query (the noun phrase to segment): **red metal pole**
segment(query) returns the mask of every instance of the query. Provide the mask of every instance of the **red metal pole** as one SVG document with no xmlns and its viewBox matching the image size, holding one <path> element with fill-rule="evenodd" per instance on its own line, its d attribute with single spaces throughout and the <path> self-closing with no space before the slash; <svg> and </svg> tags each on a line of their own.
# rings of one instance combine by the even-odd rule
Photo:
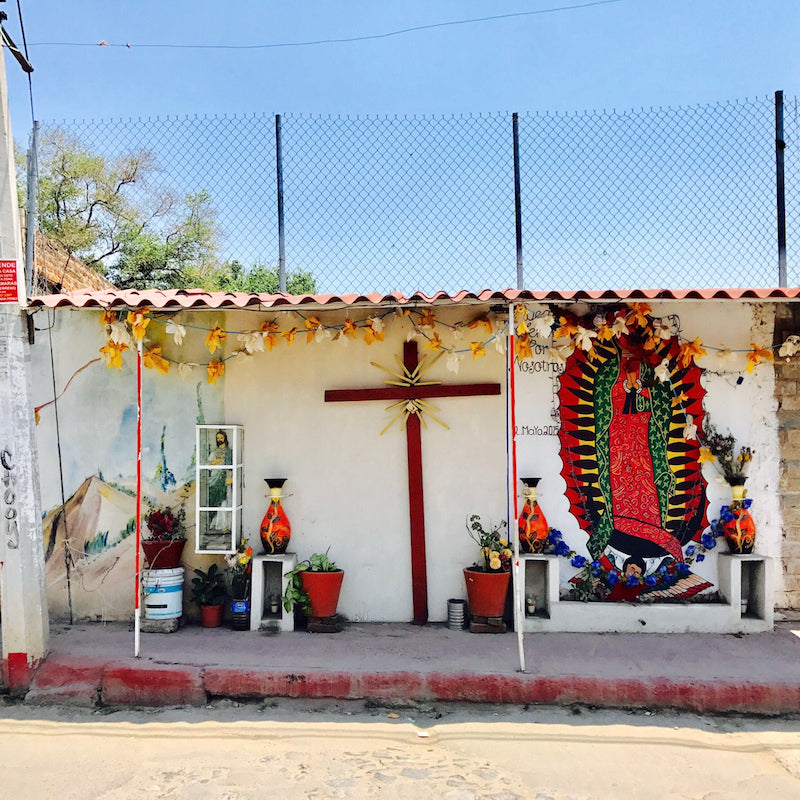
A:
<svg viewBox="0 0 800 800">
<path fill-rule="evenodd" d="M 135 657 L 139 657 L 140 609 L 140 552 L 141 530 L 141 505 L 142 497 L 141 474 L 142 444 L 142 343 L 140 339 L 137 348 L 137 447 L 136 470 L 136 531 L 135 554 L 135 634 L 134 653 Z"/>
</svg>

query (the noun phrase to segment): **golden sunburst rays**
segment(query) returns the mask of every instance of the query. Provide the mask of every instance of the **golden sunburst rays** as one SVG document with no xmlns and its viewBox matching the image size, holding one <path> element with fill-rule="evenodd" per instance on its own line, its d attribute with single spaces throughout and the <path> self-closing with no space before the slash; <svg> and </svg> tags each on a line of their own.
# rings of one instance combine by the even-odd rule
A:
<svg viewBox="0 0 800 800">
<path fill-rule="evenodd" d="M 370 362 L 372 366 L 377 367 L 390 375 L 394 378 L 384 382 L 389 385 L 407 388 L 437 385 L 442 381 L 425 381 L 421 379 L 424 373 L 431 368 L 445 352 L 441 351 L 432 358 L 425 356 L 421 359 L 413 370 L 409 370 L 398 356 L 394 356 L 402 372 L 395 371 L 375 362 Z M 425 414 L 439 424 L 449 430 L 449 426 L 432 412 L 439 411 L 438 407 L 421 398 L 409 398 L 392 403 L 386 410 L 397 412 L 381 432 L 382 436 L 396 421 L 401 420 L 401 429 L 405 430 L 408 418 L 413 414 L 417 416 L 423 427 L 428 428 L 425 419 Z"/>
</svg>

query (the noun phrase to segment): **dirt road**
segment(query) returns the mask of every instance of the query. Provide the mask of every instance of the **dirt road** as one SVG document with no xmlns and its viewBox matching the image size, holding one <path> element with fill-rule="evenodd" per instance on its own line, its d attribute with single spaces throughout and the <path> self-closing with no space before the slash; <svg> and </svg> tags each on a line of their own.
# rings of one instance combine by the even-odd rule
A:
<svg viewBox="0 0 800 800">
<path fill-rule="evenodd" d="M 442 798 L 446 800 L 493 800 L 639 797 L 767 800 L 800 796 L 800 720 L 765 720 L 560 709 L 454 706 L 401 708 L 367 707 L 360 703 L 283 701 L 258 705 L 240 705 L 226 701 L 201 709 L 93 712 L 69 709 L 34 709 L 12 704 L 0 709 L 0 784 L 3 798 L 75 800 L 257 800 L 323 800 L 327 798 Z"/>
</svg>

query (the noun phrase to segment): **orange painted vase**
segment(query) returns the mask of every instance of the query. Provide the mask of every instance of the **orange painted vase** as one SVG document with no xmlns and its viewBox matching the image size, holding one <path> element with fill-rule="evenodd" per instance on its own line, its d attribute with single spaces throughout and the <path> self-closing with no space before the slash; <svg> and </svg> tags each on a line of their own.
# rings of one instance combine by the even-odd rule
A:
<svg viewBox="0 0 800 800">
<path fill-rule="evenodd" d="M 537 500 L 536 488 L 541 478 L 522 478 L 523 488 L 524 505 L 518 520 L 518 530 L 520 551 L 524 553 L 541 553 L 545 548 L 549 531 L 549 526 Z"/>
<path fill-rule="evenodd" d="M 264 551 L 268 555 L 285 553 L 291 536 L 291 525 L 281 503 L 282 489 L 286 479 L 265 479 L 270 491 L 270 503 L 262 521 L 260 531 L 260 536 Z"/>
<path fill-rule="evenodd" d="M 754 550 L 756 530 L 751 514 L 744 504 L 746 490 L 743 484 L 732 486 L 733 499 L 727 513 L 723 513 L 723 529 L 724 537 L 732 554 L 750 554 Z"/>
</svg>

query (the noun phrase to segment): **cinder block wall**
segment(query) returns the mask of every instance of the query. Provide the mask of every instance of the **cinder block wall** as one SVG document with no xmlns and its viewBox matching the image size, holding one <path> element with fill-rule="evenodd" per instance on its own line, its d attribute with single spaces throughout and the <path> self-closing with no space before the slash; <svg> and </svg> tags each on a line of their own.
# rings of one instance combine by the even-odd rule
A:
<svg viewBox="0 0 800 800">
<path fill-rule="evenodd" d="M 776 598 L 778 607 L 800 610 L 800 358 L 796 357 L 787 361 L 776 356 L 775 367 L 775 388 L 778 407 L 779 440 L 781 453 L 779 490 L 783 523 L 781 566 L 784 578 L 785 596 Z M 800 334 L 800 304 L 782 304 L 776 309 L 775 344 L 779 346 L 790 334 Z"/>
</svg>

